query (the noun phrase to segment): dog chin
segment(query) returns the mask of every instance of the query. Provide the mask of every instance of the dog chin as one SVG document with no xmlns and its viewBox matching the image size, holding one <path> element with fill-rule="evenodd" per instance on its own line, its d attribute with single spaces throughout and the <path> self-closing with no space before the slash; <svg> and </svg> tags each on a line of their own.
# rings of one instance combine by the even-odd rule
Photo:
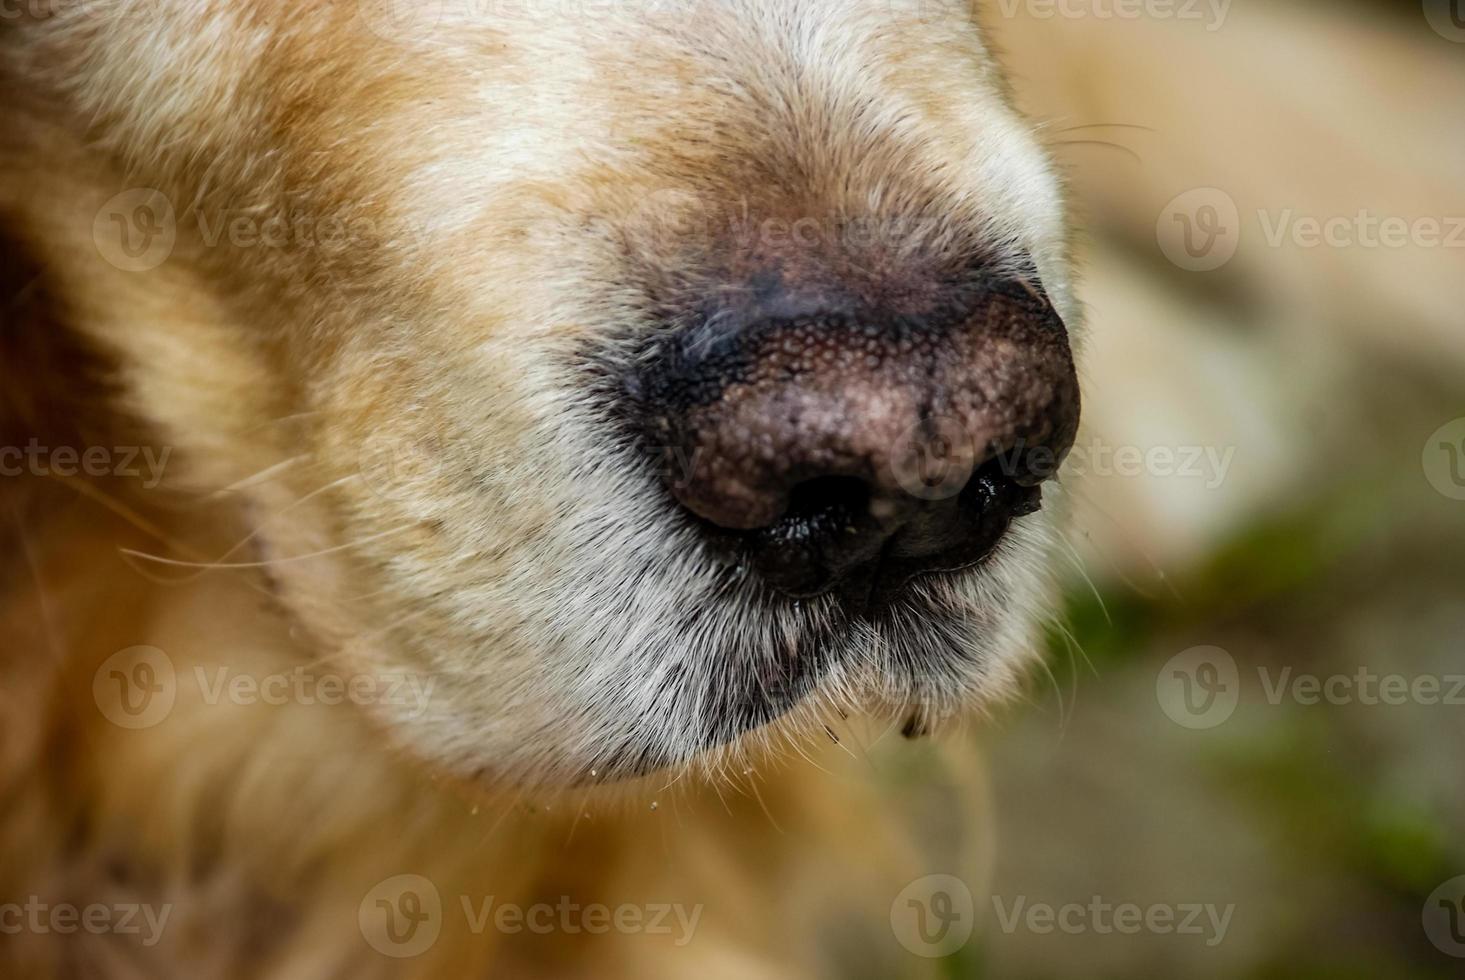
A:
<svg viewBox="0 0 1465 980">
<path fill-rule="evenodd" d="M 835 595 L 806 600 L 770 597 L 765 586 L 749 585 L 743 597 L 748 632 L 761 634 L 761 641 L 733 641 L 703 659 L 717 669 L 689 673 L 677 695 L 694 735 L 630 738 L 614 751 L 600 752 L 576 767 L 571 782 L 579 784 L 634 779 L 665 770 L 690 769 L 714 775 L 739 771 L 762 756 L 775 755 L 806 738 L 826 738 L 850 716 L 870 716 L 909 739 L 929 735 L 954 718 L 1010 696 L 1033 649 L 1032 629 L 1046 589 L 1043 577 L 1051 524 L 1041 513 L 1016 522 L 993 552 L 975 568 L 925 575 L 909 583 L 879 611 L 851 610 Z"/>
</svg>

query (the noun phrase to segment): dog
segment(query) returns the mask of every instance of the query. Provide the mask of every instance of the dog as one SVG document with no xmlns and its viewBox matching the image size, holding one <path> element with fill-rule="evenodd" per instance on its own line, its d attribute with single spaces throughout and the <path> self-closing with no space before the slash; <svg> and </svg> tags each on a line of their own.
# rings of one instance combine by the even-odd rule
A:
<svg viewBox="0 0 1465 980">
<path fill-rule="evenodd" d="M 980 765 L 960 741 L 922 739 L 1016 693 L 1038 647 L 1063 499 L 1055 476 L 1080 421 L 1075 353 L 1082 331 L 1062 188 L 1046 148 L 1014 105 L 984 29 L 965 4 L 892 0 L 326 4 L 57 3 L 7 19 L 0 230 L 6 241 L 4 566 L 3 955 L 10 976 L 896 976 L 937 968 L 901 936 L 902 891 L 940 873 L 978 885 L 986 862 Z"/>
</svg>

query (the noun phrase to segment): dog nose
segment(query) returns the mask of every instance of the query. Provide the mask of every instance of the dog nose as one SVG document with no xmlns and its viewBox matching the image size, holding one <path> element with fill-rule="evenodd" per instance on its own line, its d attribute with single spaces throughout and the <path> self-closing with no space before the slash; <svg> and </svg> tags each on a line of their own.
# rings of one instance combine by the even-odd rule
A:
<svg viewBox="0 0 1465 980">
<path fill-rule="evenodd" d="M 1054 473 L 1075 437 L 1079 413 L 1078 386 L 1065 326 L 1041 290 L 1021 281 L 986 281 L 917 316 L 818 308 L 731 326 L 729 317 L 712 317 L 677 334 L 644 377 L 642 392 L 671 493 L 715 538 L 732 544 L 774 588 L 801 599 L 833 591 L 860 607 L 885 602 L 918 574 L 967 568 L 988 555 L 1014 519 L 1040 507 L 1040 484 Z"/>
</svg>

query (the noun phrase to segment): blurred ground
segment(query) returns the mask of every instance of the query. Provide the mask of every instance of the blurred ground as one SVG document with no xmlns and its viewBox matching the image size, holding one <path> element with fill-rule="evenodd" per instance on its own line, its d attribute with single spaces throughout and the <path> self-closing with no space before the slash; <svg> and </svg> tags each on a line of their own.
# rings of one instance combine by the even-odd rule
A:
<svg viewBox="0 0 1465 980">
<path fill-rule="evenodd" d="M 1465 10 L 1445 3 L 1328 6 L 1235 1 L 1216 30 L 1174 17 L 1033 16 L 1033 4 L 1006 4 L 993 27 L 1015 68 L 1018 100 L 1063 138 L 1058 150 L 1089 228 L 1083 296 L 1091 310 L 1085 430 L 1071 483 L 1079 517 L 1063 622 L 1052 632 L 1051 675 L 986 734 L 997 813 L 995 878 L 975 909 L 982 938 L 954 964 L 955 975 L 1012 978 L 1088 977 L 1421 978 L 1465 975 L 1465 869 L 1465 420 L 1465 358 L 1465 239 L 1433 241 L 1419 219 L 1465 220 Z M 1402 245 L 1374 241 L 1368 224 L 1394 217 L 1411 227 Z M 1229 914 L 1223 932 L 1202 916 L 1190 932 L 1175 929 L 1191 905 Z M 1177 249 L 1177 234 L 1209 228 L 1220 252 Z M 1152 919 L 1119 929 L 1110 907 L 1130 903 Z M 1338 233 L 1316 244 L 1295 222 L 1309 217 Z"/>
</svg>

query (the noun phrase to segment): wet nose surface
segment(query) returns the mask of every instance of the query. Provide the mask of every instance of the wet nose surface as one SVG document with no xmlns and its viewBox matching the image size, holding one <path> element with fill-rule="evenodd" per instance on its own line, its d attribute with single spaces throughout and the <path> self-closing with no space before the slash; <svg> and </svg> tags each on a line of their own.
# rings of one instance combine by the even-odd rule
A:
<svg viewBox="0 0 1465 980">
<path fill-rule="evenodd" d="M 1078 386 L 1064 324 L 1040 291 L 1019 281 L 994 281 L 964 293 L 959 302 L 919 317 L 886 317 L 841 311 L 764 319 L 735 330 L 691 329 L 663 349 L 643 376 L 641 393 L 651 439 L 667 464 L 665 478 L 676 500 L 724 540 L 735 541 L 770 585 L 794 596 L 811 596 L 834 590 L 861 606 L 894 592 L 918 574 L 974 565 L 993 549 L 1012 519 L 1038 509 L 1041 481 L 1052 475 L 1074 438 L 1079 416 Z"/>
</svg>

